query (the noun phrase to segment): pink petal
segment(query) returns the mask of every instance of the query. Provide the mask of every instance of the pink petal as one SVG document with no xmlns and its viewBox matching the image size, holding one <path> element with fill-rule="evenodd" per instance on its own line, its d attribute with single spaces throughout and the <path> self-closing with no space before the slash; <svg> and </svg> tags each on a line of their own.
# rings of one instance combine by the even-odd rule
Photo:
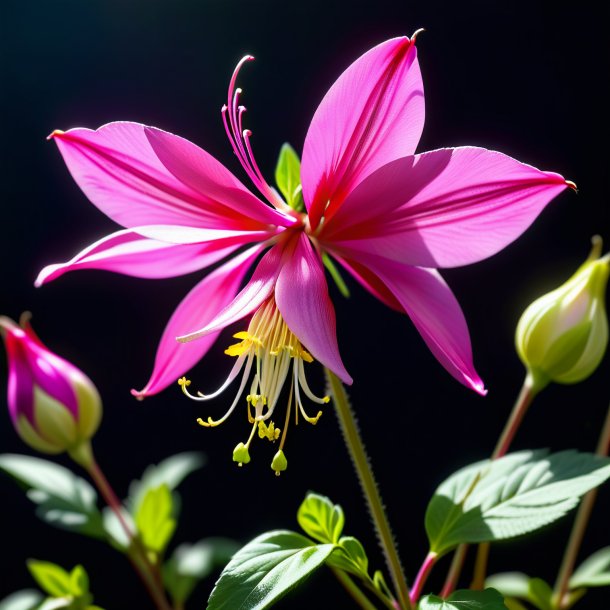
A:
<svg viewBox="0 0 610 610">
<path fill-rule="evenodd" d="M 208 266 L 220 260 L 235 250 L 239 245 L 224 245 L 220 242 L 189 245 L 177 245 L 147 238 L 131 230 L 123 230 L 104 237 L 86 248 L 66 263 L 49 265 L 42 270 L 35 281 L 37 287 L 56 279 L 66 272 L 81 269 L 102 269 L 136 277 L 159 279 L 186 274 Z"/>
<path fill-rule="evenodd" d="M 529 227 L 551 199 L 569 186 L 560 174 L 541 171 L 500 153 L 474 147 L 438 150 L 394 161 L 371 175 L 352 192 L 342 207 L 324 227 L 319 239 L 331 242 L 335 248 L 372 253 L 413 265 L 429 267 L 452 267 L 470 264 L 495 254 L 516 239 Z"/>
<path fill-rule="evenodd" d="M 281 246 L 275 245 L 266 253 L 258 264 L 250 280 L 237 296 L 221 310 L 217 310 L 216 314 L 204 321 L 204 325 L 197 330 L 193 331 L 194 326 L 177 335 L 177 340 L 181 342 L 189 342 L 222 329 L 254 312 L 263 302 L 273 294 L 273 289 L 280 270 L 280 266 L 282 250 Z"/>
<path fill-rule="evenodd" d="M 251 194 L 229 171 L 210 155 L 189 142 L 177 136 L 130 122 L 115 122 L 102 126 L 96 131 L 80 128 L 52 134 L 73 177 L 90 200 L 109 217 L 127 228 L 155 224 L 243 230 L 261 230 L 272 224 L 278 224 L 284 217 Z M 191 180 L 184 182 L 180 178 L 199 172 L 197 185 Z"/>
<path fill-rule="evenodd" d="M 314 250 L 307 235 L 300 233 L 292 252 L 287 248 L 275 290 L 276 303 L 289 329 L 296 335 L 313 357 L 331 370 L 346 383 L 351 384 L 352 379 L 345 369 L 340 356 L 337 342 L 335 312 L 328 294 L 328 290 L 320 257 Z"/>
<path fill-rule="evenodd" d="M 375 170 L 393 160 L 414 153 L 423 129 L 424 119 L 424 100 L 423 87 L 414 40 L 403 37 L 389 40 L 373 48 L 353 63 L 332 86 L 316 111 L 305 139 L 301 170 L 303 193 L 313 228 L 317 227 L 322 215 L 330 217 L 356 185 Z"/>
<path fill-rule="evenodd" d="M 257 246 L 235 257 L 208 275 L 192 289 L 178 306 L 167 324 L 158 347 L 152 374 L 146 386 L 140 391 L 131 390 L 134 396 L 141 398 L 158 393 L 173 383 L 190 369 L 205 355 L 217 338 L 221 328 L 196 341 L 186 344 L 177 342 L 176 337 L 184 334 L 193 328 L 212 320 L 235 296 L 248 269 L 263 247 Z"/>
<path fill-rule="evenodd" d="M 460 306 L 451 290 L 436 270 L 414 267 L 372 256 L 362 257 L 361 262 L 370 269 L 395 297 L 409 316 L 434 355 L 452 376 L 468 387 L 483 395 L 486 393 L 483 382 L 474 368 L 470 338 L 466 321 Z"/>
</svg>

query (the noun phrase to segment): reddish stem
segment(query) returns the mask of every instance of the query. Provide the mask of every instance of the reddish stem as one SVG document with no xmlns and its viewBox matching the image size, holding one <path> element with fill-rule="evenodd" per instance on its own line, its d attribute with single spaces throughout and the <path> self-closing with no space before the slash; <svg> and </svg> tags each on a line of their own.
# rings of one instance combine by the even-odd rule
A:
<svg viewBox="0 0 610 610">
<path fill-rule="evenodd" d="M 429 552 L 421 566 L 410 591 L 410 602 L 415 605 L 418 601 L 428 577 L 438 558 L 437 554 L 433 552 Z"/>
</svg>

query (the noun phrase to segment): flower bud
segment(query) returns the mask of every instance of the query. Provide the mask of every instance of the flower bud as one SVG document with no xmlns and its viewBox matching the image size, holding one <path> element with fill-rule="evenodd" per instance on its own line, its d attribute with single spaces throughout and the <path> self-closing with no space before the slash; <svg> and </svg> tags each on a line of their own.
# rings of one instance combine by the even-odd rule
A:
<svg viewBox="0 0 610 610">
<path fill-rule="evenodd" d="M 517 350 L 532 379 L 534 388 L 537 392 L 552 381 L 565 384 L 570 384 L 582 381 L 591 375 L 602 360 L 608 341 L 608 323 L 605 308 L 605 295 L 610 269 L 610 254 L 600 258 L 602 243 L 600 236 L 593 237 L 593 248 L 588 259 L 565 284 L 538 299 L 525 310 L 517 326 L 516 337 Z"/>
<path fill-rule="evenodd" d="M 37 337 L 27 321 L 20 327 L 7 317 L 0 317 L 0 329 L 6 346 L 9 370 L 8 389 L 8 408 L 14 427 L 23 440 L 32 448 L 43 453 L 54 454 L 68 451 L 73 458 L 82 463 L 90 459 L 90 447 L 89 440 L 97 430 L 101 419 L 102 409 L 100 397 L 96 388 L 87 376 L 70 363 L 48 350 Z"/>
</svg>

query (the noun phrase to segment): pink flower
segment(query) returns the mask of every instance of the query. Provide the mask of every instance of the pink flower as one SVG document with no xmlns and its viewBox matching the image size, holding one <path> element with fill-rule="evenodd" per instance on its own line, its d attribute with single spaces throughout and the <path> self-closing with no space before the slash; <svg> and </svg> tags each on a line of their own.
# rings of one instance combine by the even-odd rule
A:
<svg viewBox="0 0 610 610">
<path fill-rule="evenodd" d="M 523 233 L 552 198 L 572 184 L 556 173 L 544 172 L 499 153 L 475 147 L 448 148 L 415 155 L 424 122 L 424 95 L 414 38 L 393 38 L 373 48 L 351 65 L 328 91 L 314 115 L 304 143 L 300 177 L 307 214 L 291 209 L 261 175 L 250 145 L 251 132 L 241 127 L 245 108 L 238 104 L 241 90 L 235 88 L 238 71 L 252 56 L 243 57 L 232 76 L 222 117 L 235 154 L 266 202 L 254 195 L 215 158 L 188 141 L 161 130 L 127 122 L 109 123 L 96 131 L 77 129 L 52 134 L 75 180 L 96 206 L 125 228 L 98 241 L 66 263 L 44 268 L 36 282 L 38 286 L 74 269 L 104 269 L 138 277 L 159 278 L 194 272 L 227 258 L 186 296 L 170 319 L 159 345 L 152 377 L 138 396 L 156 394 L 186 372 L 208 351 L 222 329 L 254 313 L 248 329 L 236 335 L 242 342 L 226 350 L 238 360 L 222 389 L 243 371 L 240 395 L 254 363 L 258 363 L 248 398 L 257 422 L 269 419 L 292 360 L 294 392 L 302 391 L 319 403 L 306 384 L 303 363 L 315 358 L 348 383 L 352 381 L 341 360 L 336 337 L 334 308 L 329 298 L 321 256 L 323 252 L 336 260 L 365 288 L 390 307 L 408 315 L 437 359 L 458 381 L 482 394 L 486 390 L 474 368 L 467 324 L 456 299 L 436 269 L 470 264 L 495 254 Z M 254 274 L 241 290 L 242 282 L 252 265 Z"/>
<path fill-rule="evenodd" d="M 83 444 L 87 444 L 98 428 L 101 417 L 101 400 L 95 387 L 88 377 L 73 365 L 47 349 L 38 338 L 26 320 L 21 328 L 8 318 L 0 315 L 0 330 L 5 342 L 9 365 L 8 400 L 9 413 L 16 431 L 29 446 L 40 452 L 54 454 L 68 451 L 76 455 L 87 454 Z"/>
</svg>

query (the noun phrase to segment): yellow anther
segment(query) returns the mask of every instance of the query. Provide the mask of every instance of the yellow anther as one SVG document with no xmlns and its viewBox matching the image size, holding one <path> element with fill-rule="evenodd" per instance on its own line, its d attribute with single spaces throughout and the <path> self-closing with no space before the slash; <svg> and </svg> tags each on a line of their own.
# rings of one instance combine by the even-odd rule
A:
<svg viewBox="0 0 610 610">
<path fill-rule="evenodd" d="M 280 437 L 281 429 L 275 427 L 275 426 L 272 420 L 268 426 L 267 426 L 264 421 L 258 421 L 258 430 L 259 438 L 267 438 L 269 441 L 274 442 Z"/>
<path fill-rule="evenodd" d="M 182 391 L 186 393 L 186 392 L 185 388 L 191 385 L 191 381 L 189 380 L 185 377 L 181 377 L 178 381 L 178 385 L 182 388 Z"/>
<path fill-rule="evenodd" d="M 302 414 L 304 418 L 305 418 L 307 422 L 313 425 L 316 425 L 318 421 L 322 414 L 322 411 L 319 411 L 315 417 L 311 417 L 306 415 L 304 411 L 302 411 Z"/>
<path fill-rule="evenodd" d="M 203 418 L 198 418 L 197 421 L 198 424 L 204 427 L 213 427 L 217 426 L 222 422 L 213 421 L 212 417 L 208 417 L 208 418 L 207 422 L 202 419 Z"/>
<path fill-rule="evenodd" d="M 327 396 L 322 397 L 322 402 L 326 404 L 330 402 L 330 396 L 326 395 Z"/>
</svg>

